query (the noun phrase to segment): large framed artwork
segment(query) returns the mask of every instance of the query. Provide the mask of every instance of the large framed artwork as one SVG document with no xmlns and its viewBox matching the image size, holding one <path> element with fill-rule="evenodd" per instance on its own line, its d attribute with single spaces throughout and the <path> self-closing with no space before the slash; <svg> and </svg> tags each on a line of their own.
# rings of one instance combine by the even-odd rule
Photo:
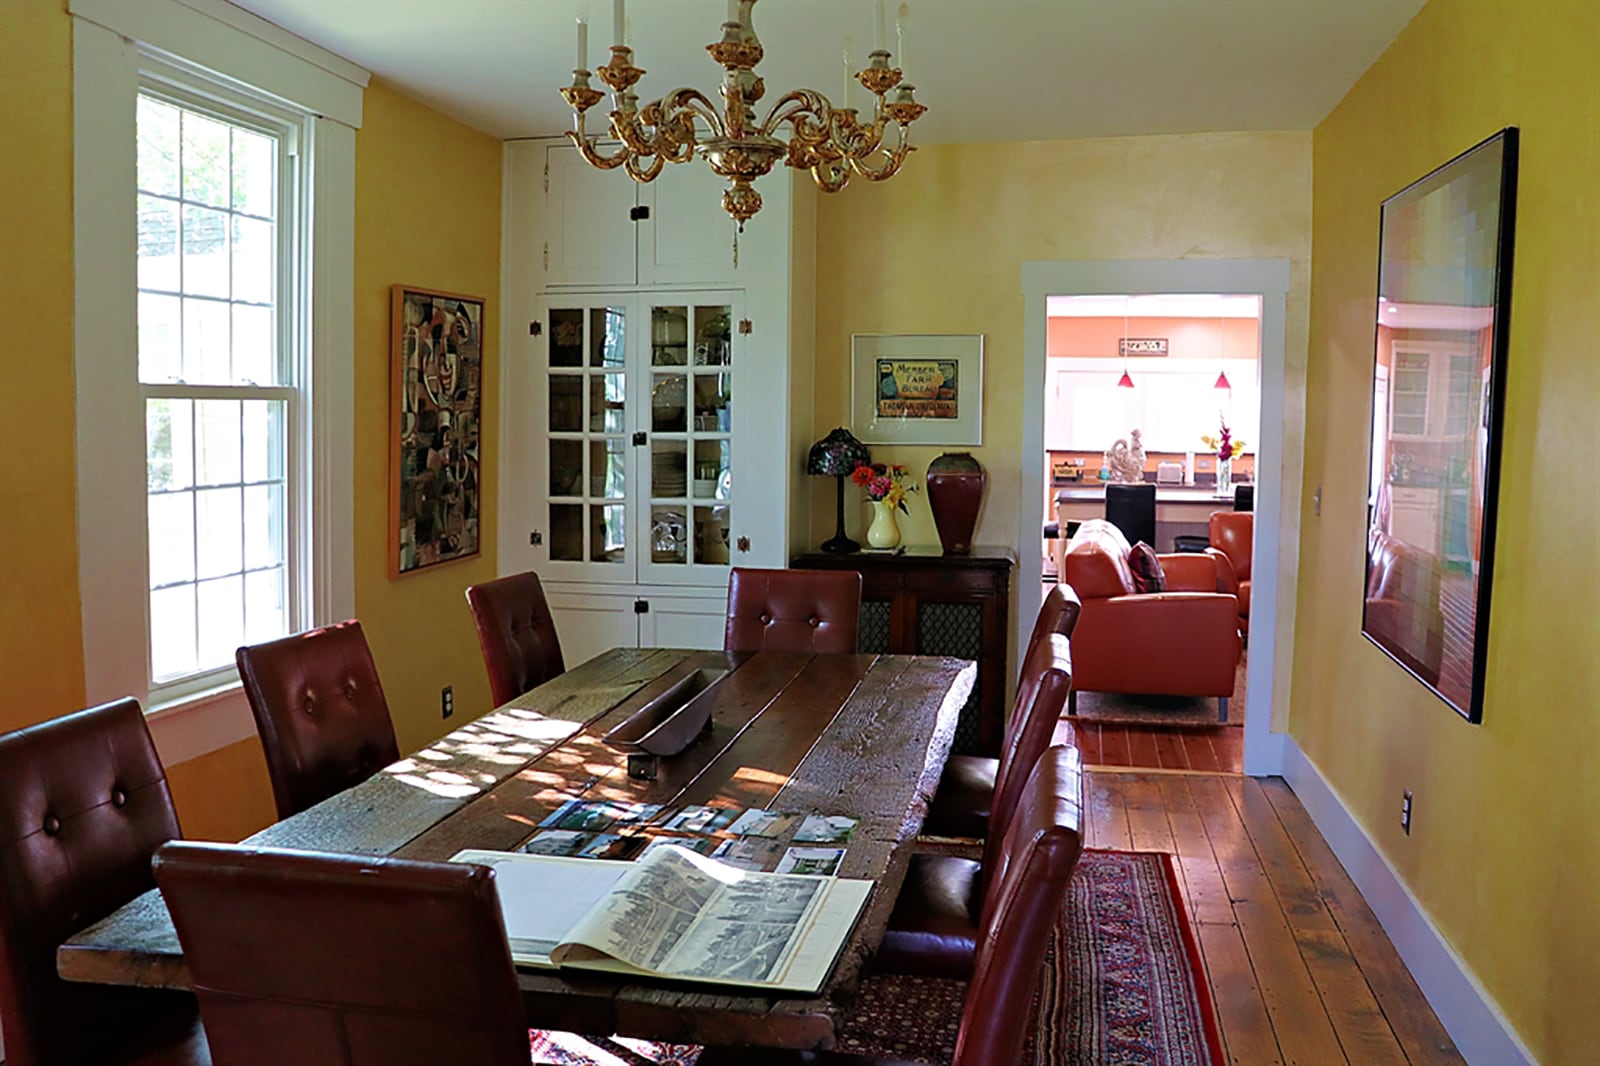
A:
<svg viewBox="0 0 1600 1066">
<path fill-rule="evenodd" d="M 852 432 L 864 443 L 947 445 L 981 445 L 982 431 L 983 336 L 979 334 L 936 335 L 930 334 L 856 334 L 852 336 Z"/>
<path fill-rule="evenodd" d="M 392 289 L 391 439 L 389 557 L 391 578 L 433 565 L 477 555 L 480 549 L 480 435 L 482 408 L 482 344 L 485 303 L 480 297 L 395 285 Z"/>
<path fill-rule="evenodd" d="M 1482 718 L 1508 335 L 1518 138 L 1516 128 L 1505 128 L 1382 203 L 1376 317 L 1363 635 L 1472 723 Z"/>
</svg>

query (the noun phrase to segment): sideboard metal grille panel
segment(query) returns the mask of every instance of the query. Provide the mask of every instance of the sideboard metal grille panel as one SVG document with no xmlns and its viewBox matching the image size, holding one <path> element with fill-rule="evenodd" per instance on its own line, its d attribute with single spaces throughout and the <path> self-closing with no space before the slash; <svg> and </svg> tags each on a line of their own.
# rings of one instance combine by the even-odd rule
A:
<svg viewBox="0 0 1600 1066">
<path fill-rule="evenodd" d="M 858 638 L 858 648 L 861 653 L 884 654 L 889 651 L 891 630 L 891 602 L 886 600 L 869 600 L 862 603 L 861 608 Z"/>
<path fill-rule="evenodd" d="M 920 654 L 956 657 L 975 661 L 979 659 L 982 651 L 982 606 L 974 603 L 934 603 L 922 602 L 918 617 L 918 648 Z M 978 689 L 975 685 L 960 713 L 952 754 L 974 754 L 979 752 L 979 708 Z"/>
</svg>

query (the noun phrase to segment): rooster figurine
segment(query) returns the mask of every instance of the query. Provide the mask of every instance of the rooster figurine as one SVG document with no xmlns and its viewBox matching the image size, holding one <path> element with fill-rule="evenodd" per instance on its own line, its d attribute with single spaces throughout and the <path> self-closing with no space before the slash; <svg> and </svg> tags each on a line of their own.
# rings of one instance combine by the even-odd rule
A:
<svg viewBox="0 0 1600 1066">
<path fill-rule="evenodd" d="M 1141 431 L 1136 428 L 1130 432 L 1131 446 L 1127 439 L 1118 439 L 1106 454 L 1106 461 L 1110 471 L 1110 480 L 1115 483 L 1124 484 L 1136 484 L 1144 482 L 1145 451 L 1142 444 Z"/>
</svg>

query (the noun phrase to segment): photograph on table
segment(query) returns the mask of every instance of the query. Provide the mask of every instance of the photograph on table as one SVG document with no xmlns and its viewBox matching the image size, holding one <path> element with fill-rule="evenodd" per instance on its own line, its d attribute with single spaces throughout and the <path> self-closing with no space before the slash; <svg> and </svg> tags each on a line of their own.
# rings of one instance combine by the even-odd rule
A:
<svg viewBox="0 0 1600 1066">
<path fill-rule="evenodd" d="M 1381 207 L 1366 538 L 1367 556 L 1362 632 L 1372 643 L 1469 721 L 1481 722 L 1486 665 L 1507 354 L 1518 139 L 1517 128 L 1504 129 L 1383 202 Z"/>
<path fill-rule="evenodd" d="M 983 334 L 853 334 L 852 339 L 852 432 L 861 442 L 891 444 L 974 445 L 982 444 Z"/>
<path fill-rule="evenodd" d="M 388 553 L 391 578 L 437 564 L 480 554 L 480 431 L 482 416 L 482 368 L 485 307 L 483 298 L 395 285 L 391 297 L 391 402 Z"/>
<path fill-rule="evenodd" d="M 858 822 L 856 818 L 840 815 L 807 815 L 792 839 L 796 843 L 842 843 L 848 840 Z"/>
<path fill-rule="evenodd" d="M 845 848 L 790 847 L 785 853 L 774 872 L 826 876 L 835 876 L 846 850 Z"/>
</svg>

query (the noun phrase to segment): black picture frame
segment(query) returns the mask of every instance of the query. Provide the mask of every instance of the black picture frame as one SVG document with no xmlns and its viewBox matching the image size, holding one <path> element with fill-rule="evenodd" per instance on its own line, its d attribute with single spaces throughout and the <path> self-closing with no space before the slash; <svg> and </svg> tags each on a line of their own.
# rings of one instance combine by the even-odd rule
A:
<svg viewBox="0 0 1600 1066">
<path fill-rule="evenodd" d="M 1483 712 L 1510 317 L 1519 130 L 1507 126 L 1384 201 L 1381 208 L 1369 466 L 1366 578 L 1361 627 L 1364 636 L 1472 724 L 1481 723 Z"/>
</svg>

